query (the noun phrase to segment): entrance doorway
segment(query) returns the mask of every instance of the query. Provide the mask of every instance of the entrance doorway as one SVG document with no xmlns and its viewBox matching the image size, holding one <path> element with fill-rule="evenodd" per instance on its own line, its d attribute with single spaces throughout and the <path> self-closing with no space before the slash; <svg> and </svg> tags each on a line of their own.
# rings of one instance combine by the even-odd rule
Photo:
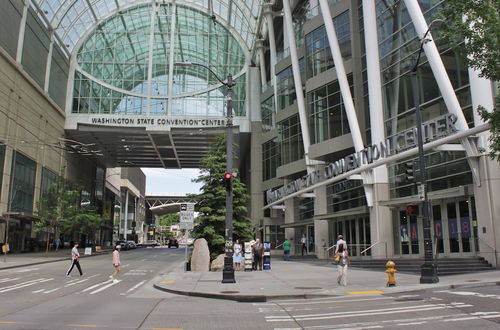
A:
<svg viewBox="0 0 500 330">
<path fill-rule="evenodd" d="M 450 199 L 433 202 L 432 208 L 431 229 L 431 236 L 433 239 L 433 248 L 435 257 L 441 256 L 448 257 L 473 256 L 478 251 L 477 230 L 477 222 L 475 218 L 474 205 L 474 198 L 468 198 Z M 403 209 L 397 209 L 397 220 L 395 224 L 395 251 L 395 255 L 422 257 L 424 256 L 423 226 L 421 218 L 419 216 L 419 209 L 417 205 L 410 205 Z"/>
<path fill-rule="evenodd" d="M 361 255 L 361 252 L 371 245 L 370 220 L 368 215 L 364 215 L 352 218 L 335 220 L 332 224 L 331 229 L 331 246 L 336 242 L 338 235 L 342 235 L 347 243 L 350 256 L 367 256 L 371 255 L 371 250 L 368 250 L 365 254 Z"/>
</svg>

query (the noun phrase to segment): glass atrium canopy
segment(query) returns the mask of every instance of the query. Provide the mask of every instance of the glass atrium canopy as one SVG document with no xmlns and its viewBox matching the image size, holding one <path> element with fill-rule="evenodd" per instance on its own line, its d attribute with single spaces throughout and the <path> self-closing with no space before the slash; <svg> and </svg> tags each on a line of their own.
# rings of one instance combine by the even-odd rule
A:
<svg viewBox="0 0 500 330">
<path fill-rule="evenodd" d="M 202 10 L 211 16 L 215 16 L 220 22 L 239 36 L 248 49 L 252 47 L 256 34 L 258 19 L 264 0 L 31 0 L 31 4 L 50 30 L 54 31 L 57 41 L 68 53 L 72 53 L 79 40 L 94 26 L 111 15 L 130 6 L 147 3 L 167 4 L 172 3 L 193 7 Z"/>
</svg>

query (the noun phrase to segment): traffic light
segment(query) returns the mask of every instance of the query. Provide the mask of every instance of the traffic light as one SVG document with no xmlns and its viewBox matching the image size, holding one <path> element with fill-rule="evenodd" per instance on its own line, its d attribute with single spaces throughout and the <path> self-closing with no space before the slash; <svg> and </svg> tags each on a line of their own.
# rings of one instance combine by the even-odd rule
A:
<svg viewBox="0 0 500 330">
<path fill-rule="evenodd" d="M 414 163 L 413 161 L 409 161 L 404 164 L 405 170 L 405 180 L 411 182 L 413 182 L 415 179 L 414 167 Z"/>
<path fill-rule="evenodd" d="M 230 190 L 232 186 L 232 177 L 233 177 L 232 173 L 228 172 L 227 171 L 224 175 L 224 182 L 227 190 Z"/>
</svg>

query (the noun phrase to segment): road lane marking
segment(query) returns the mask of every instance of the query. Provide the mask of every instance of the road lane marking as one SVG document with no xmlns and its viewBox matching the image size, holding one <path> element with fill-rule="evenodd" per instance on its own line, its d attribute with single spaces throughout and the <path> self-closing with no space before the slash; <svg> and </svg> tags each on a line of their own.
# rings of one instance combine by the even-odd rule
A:
<svg viewBox="0 0 500 330">
<path fill-rule="evenodd" d="M 39 279 L 25 282 L 11 286 L 8 287 L 0 288 L 0 293 L 2 293 L 18 289 L 33 285 L 42 283 L 53 280 L 53 278 L 47 279 L 41 278 L 43 279 Z"/>
<path fill-rule="evenodd" d="M 112 282 L 112 279 L 108 279 L 110 280 L 107 280 L 103 282 L 96 284 L 85 289 L 80 292 L 86 292 L 91 290 L 95 288 L 105 284 L 108 283 Z"/>
<path fill-rule="evenodd" d="M 60 286 L 59 288 L 55 288 L 55 289 L 48 290 L 42 293 L 48 294 L 46 293 L 51 293 L 59 290 L 60 288 L 61 290 Z"/>
<path fill-rule="evenodd" d="M 100 292 L 112 286 L 121 282 L 121 280 L 117 280 L 117 282 L 113 282 L 102 287 L 94 291 L 90 292 L 90 294 L 95 294 Z"/>
<path fill-rule="evenodd" d="M 316 301 L 309 301 L 313 299 L 307 299 L 307 301 L 299 302 L 296 301 L 298 300 L 294 300 L 294 302 L 285 302 L 288 301 L 292 301 L 290 300 L 286 300 L 280 301 L 278 300 L 274 301 L 278 303 L 281 305 L 303 305 L 326 304 L 330 304 L 339 302 L 339 299 L 320 300 Z M 387 300 L 391 300 L 394 298 L 390 297 L 378 297 L 358 299 L 347 299 L 344 295 L 341 300 L 344 302 L 364 302 L 368 301 Z M 254 305 L 259 306 L 274 305 L 276 304 L 270 303 L 254 303 Z"/>
<path fill-rule="evenodd" d="M 68 324 L 68 326 L 77 327 L 90 327 L 94 328 L 98 326 L 94 325 L 82 324 Z"/>
<path fill-rule="evenodd" d="M 26 268 L 28 269 L 24 269 L 15 271 L 17 273 L 22 273 L 35 271 L 40 269 L 38 268 Z"/>
<path fill-rule="evenodd" d="M 81 280 L 71 283 L 67 284 L 63 287 L 68 287 L 79 284 L 85 282 L 89 280 L 89 278 Z"/>
<path fill-rule="evenodd" d="M 38 290 L 32 291 L 32 293 L 39 293 L 44 291 L 46 289 L 42 289 Z"/>
<path fill-rule="evenodd" d="M 366 294 L 381 294 L 384 292 L 380 290 L 370 290 L 368 291 L 348 291 L 345 293 L 351 295 Z"/>
<path fill-rule="evenodd" d="M 153 328 L 153 330 L 183 330 L 183 328 Z"/>
<path fill-rule="evenodd" d="M 146 282 L 145 280 L 144 280 L 140 282 L 125 292 L 128 293 L 132 291 L 140 286 Z"/>
<path fill-rule="evenodd" d="M 16 324 L 16 322 L 10 321 L 0 321 L 0 324 Z"/>
<path fill-rule="evenodd" d="M 16 280 L 21 279 L 19 278 L 3 278 L 5 279 L 0 279 L 0 283 L 3 283 Z"/>
<path fill-rule="evenodd" d="M 160 281 L 160 284 L 166 284 L 172 283 L 176 282 L 172 280 L 167 280 L 165 281 Z"/>
<path fill-rule="evenodd" d="M 292 315 L 294 316 L 286 315 L 265 316 L 267 322 L 290 322 L 310 320 L 319 320 L 332 319 L 346 317 L 369 316 L 378 315 L 382 315 L 420 311 L 426 311 L 448 309 L 453 309 L 459 307 L 461 308 L 466 307 L 472 307 L 474 306 L 463 303 L 459 303 L 455 304 L 440 304 L 420 305 L 412 306 L 381 309 L 367 310 L 347 312 L 340 312 L 328 313 L 314 314 Z"/>
</svg>

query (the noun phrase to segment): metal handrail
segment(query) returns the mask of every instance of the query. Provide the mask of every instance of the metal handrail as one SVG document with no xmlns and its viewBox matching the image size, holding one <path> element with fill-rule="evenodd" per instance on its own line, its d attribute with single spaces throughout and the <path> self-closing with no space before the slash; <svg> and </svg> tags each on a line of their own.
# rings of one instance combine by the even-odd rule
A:
<svg viewBox="0 0 500 330">
<path fill-rule="evenodd" d="M 495 247 L 493 247 L 486 242 L 485 240 L 478 236 L 477 238 L 492 250 L 494 254 L 495 262 L 495 267 L 498 267 L 498 263 L 497 250 Z M 481 251 L 476 251 L 476 253 L 479 252 L 481 253 Z"/>
<path fill-rule="evenodd" d="M 367 253 L 365 252 L 371 249 L 375 246 L 381 243 L 384 243 L 385 245 L 385 249 L 386 259 L 387 257 L 387 242 L 382 241 L 378 241 L 374 243 L 364 250 L 360 252 L 360 254 Z"/>
</svg>

